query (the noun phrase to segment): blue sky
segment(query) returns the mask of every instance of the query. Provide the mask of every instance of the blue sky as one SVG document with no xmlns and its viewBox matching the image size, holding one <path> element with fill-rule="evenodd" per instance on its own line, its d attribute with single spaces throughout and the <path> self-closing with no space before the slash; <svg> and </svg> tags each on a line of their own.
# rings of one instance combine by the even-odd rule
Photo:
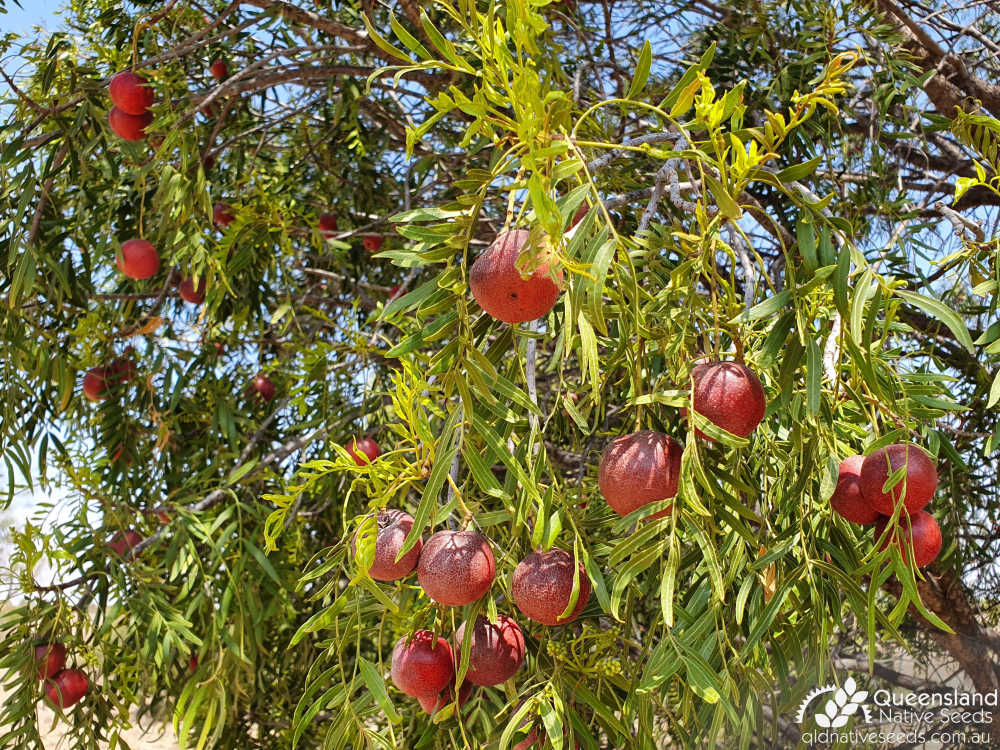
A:
<svg viewBox="0 0 1000 750">
<path fill-rule="evenodd" d="M 58 24 L 58 20 L 55 16 L 55 11 L 62 7 L 64 0 L 18 0 L 23 7 L 19 9 L 13 0 L 6 0 L 7 14 L 0 14 L 0 32 L 9 32 L 22 33 L 28 31 L 36 25 L 43 25 L 49 28 L 55 28 Z"/>
</svg>

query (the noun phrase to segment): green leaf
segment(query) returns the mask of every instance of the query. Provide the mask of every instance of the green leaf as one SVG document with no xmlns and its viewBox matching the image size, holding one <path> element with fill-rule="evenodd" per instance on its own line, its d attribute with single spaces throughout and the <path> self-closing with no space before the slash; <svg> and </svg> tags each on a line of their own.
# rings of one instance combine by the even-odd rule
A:
<svg viewBox="0 0 1000 750">
<path fill-rule="evenodd" d="M 945 324 L 954 335 L 957 341 L 971 353 L 975 353 L 974 345 L 968 330 L 959 315 L 937 299 L 913 292 L 902 290 L 895 290 L 894 294 Z"/>
<path fill-rule="evenodd" d="M 375 701 L 382 709 L 391 723 L 398 723 L 403 719 L 396 711 L 393 704 L 388 695 L 383 677 L 377 671 L 372 663 L 363 657 L 358 657 L 358 665 L 362 679 Z"/>
<path fill-rule="evenodd" d="M 638 58 L 636 69 L 629 88 L 625 98 L 632 99 L 638 95 L 645 86 L 648 80 L 652 61 L 652 53 L 650 41 L 646 40 Z"/>
</svg>

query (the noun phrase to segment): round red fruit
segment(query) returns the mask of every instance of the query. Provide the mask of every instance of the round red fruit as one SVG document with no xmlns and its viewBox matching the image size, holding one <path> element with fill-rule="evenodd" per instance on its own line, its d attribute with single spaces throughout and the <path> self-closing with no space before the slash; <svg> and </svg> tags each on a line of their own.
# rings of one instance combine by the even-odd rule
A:
<svg viewBox="0 0 1000 750">
<path fill-rule="evenodd" d="M 147 135 L 146 129 L 151 123 L 153 119 L 152 113 L 147 111 L 138 115 L 130 115 L 117 107 L 113 107 L 109 112 L 108 118 L 109 126 L 114 133 L 125 140 L 136 142 L 144 139 Z"/>
<path fill-rule="evenodd" d="M 345 450 L 351 455 L 357 465 L 363 466 L 372 462 L 381 455 L 381 450 L 377 443 L 371 438 L 363 438 L 360 440 L 353 440 L 345 446 Z"/>
<path fill-rule="evenodd" d="M 121 557 L 138 545 L 142 540 L 142 536 L 134 530 L 129 530 L 117 533 L 108 544 L 109 549 L 117 556 Z"/>
<path fill-rule="evenodd" d="M 906 443 L 890 445 L 875 452 L 865 458 L 860 471 L 861 489 L 870 506 L 883 515 L 892 515 L 897 502 L 902 502 L 906 513 L 913 514 L 928 504 L 937 488 L 938 478 L 934 460 L 921 448 L 913 444 Z M 902 479 L 887 492 L 883 492 L 883 487 L 890 476 L 904 466 L 906 470 Z"/>
<path fill-rule="evenodd" d="M 379 235 L 365 235 L 363 238 L 363 246 L 366 252 L 373 253 L 379 251 L 383 244 L 383 237 Z"/>
<path fill-rule="evenodd" d="M 418 540 L 414 547 L 396 563 L 396 559 L 413 524 L 413 518 L 409 514 L 397 509 L 386 509 L 379 512 L 377 520 L 377 531 L 374 562 L 368 572 L 373 579 L 383 581 L 393 581 L 404 577 L 415 569 L 422 549 L 422 539 Z M 357 538 L 355 534 L 355 546 Z"/>
<path fill-rule="evenodd" d="M 428 596 L 436 602 L 451 606 L 462 606 L 478 600 L 488 591 L 495 577 L 495 559 L 489 541 L 479 533 L 472 531 L 446 531 L 435 532 L 425 543 L 418 564 L 418 582 Z"/>
<path fill-rule="evenodd" d="M 691 373 L 694 388 L 693 403 L 695 411 L 717 426 L 739 437 L 748 437 L 763 419 L 766 408 L 766 399 L 761 382 L 755 373 L 743 364 L 732 362 L 716 362 L 696 366 Z M 708 439 L 702 432 L 698 431 L 699 436 Z"/>
<path fill-rule="evenodd" d="M 683 448 L 676 440 L 666 434 L 649 430 L 644 430 L 615 439 L 604 451 L 599 467 L 599 487 L 609 506 L 620 516 L 624 516 L 650 503 L 674 497 L 677 493 Z M 650 518 L 659 518 L 671 514 L 673 505 L 655 514 Z"/>
<path fill-rule="evenodd" d="M 554 548 L 546 552 L 532 552 L 516 566 L 512 580 L 512 597 L 519 610 L 530 619 L 549 626 L 566 624 L 576 619 L 586 607 L 591 594 L 591 584 L 582 563 L 578 563 L 579 590 L 576 604 L 570 614 L 561 620 L 560 616 L 569 604 L 573 588 L 574 571 L 573 555 L 562 549 Z"/>
<path fill-rule="evenodd" d="M 78 669 L 64 669 L 45 682 L 45 689 L 48 699 L 57 707 L 64 710 L 74 705 L 88 693 L 89 685 L 86 675 Z"/>
<path fill-rule="evenodd" d="M 880 549 L 884 549 L 892 542 L 899 547 L 904 561 L 909 561 L 909 549 L 912 541 L 915 567 L 922 568 L 936 559 L 942 548 L 942 536 L 940 528 L 934 517 L 922 509 L 908 516 L 902 515 L 888 538 L 880 544 Z M 881 537 L 890 519 L 883 515 L 876 523 L 875 537 L 876 541 Z"/>
<path fill-rule="evenodd" d="M 418 630 L 408 642 L 405 636 L 399 639 L 392 652 L 391 679 L 398 689 L 411 697 L 436 696 L 450 684 L 454 677 L 454 661 L 451 648 L 447 641 L 426 630 Z"/>
<path fill-rule="evenodd" d="M 223 80 L 228 74 L 228 65 L 224 60 L 218 59 L 211 63 L 210 68 L 211 75 L 217 80 Z"/>
<path fill-rule="evenodd" d="M 497 319 L 509 323 L 518 323 L 534 320 L 545 316 L 554 306 L 558 298 L 560 291 L 549 270 L 548 262 L 544 262 L 527 279 L 523 278 L 516 261 L 528 242 L 529 234 L 528 230 L 514 230 L 500 234 L 494 241 L 474 262 L 469 273 L 469 285 L 473 296 L 485 312 Z M 561 279 L 561 272 L 557 272 L 557 277 Z"/>
<path fill-rule="evenodd" d="M 864 457 L 860 455 L 856 455 L 843 460 L 840 465 L 837 484 L 834 492 L 830 499 L 832 509 L 849 521 L 863 525 L 870 525 L 875 523 L 881 515 L 864 497 L 861 487 L 860 473 Z"/>
<path fill-rule="evenodd" d="M 179 294 L 182 299 L 192 304 L 201 304 L 205 301 L 206 281 L 204 278 L 199 279 L 196 286 L 193 278 L 186 278 L 181 281 L 179 285 Z"/>
<path fill-rule="evenodd" d="M 53 676 L 64 668 L 66 659 L 66 649 L 64 643 L 57 643 L 35 645 L 34 654 L 35 661 L 38 666 L 37 675 L 37 680 L 44 680 Z"/>
<path fill-rule="evenodd" d="M 130 71 L 125 71 L 116 74 L 112 79 L 109 85 L 109 95 L 113 105 L 126 114 L 134 116 L 143 116 L 154 101 L 154 92 L 145 78 Z"/>
<path fill-rule="evenodd" d="M 266 402 L 270 402 L 275 397 L 275 387 L 272 381 L 264 374 L 259 374 L 253 378 L 249 387 L 250 394 L 255 396 Z"/>
<path fill-rule="evenodd" d="M 465 679 L 474 684 L 484 686 L 500 685 L 514 675 L 524 663 L 525 655 L 525 644 L 522 630 L 513 619 L 505 615 L 498 615 L 497 622 L 492 624 L 486 617 L 479 615 L 470 637 L 468 670 Z M 456 633 L 456 643 L 460 651 L 464 642 L 467 622 L 463 622 Z"/>
<path fill-rule="evenodd" d="M 154 246 L 145 239 L 133 239 L 122 243 L 120 253 L 116 258 L 116 265 L 127 277 L 137 280 L 148 279 L 156 274 L 160 266 L 160 259 Z"/>
</svg>

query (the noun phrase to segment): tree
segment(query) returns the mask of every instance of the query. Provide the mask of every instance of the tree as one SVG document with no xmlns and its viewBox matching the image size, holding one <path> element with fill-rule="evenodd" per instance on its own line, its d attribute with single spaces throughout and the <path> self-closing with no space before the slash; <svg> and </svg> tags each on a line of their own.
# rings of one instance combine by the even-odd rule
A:
<svg viewBox="0 0 1000 750">
<path fill-rule="evenodd" d="M 6 388 L 0 432 L 7 475 L 31 487 L 54 469 L 76 512 L 46 536 L 33 523 L 14 533 L 11 571 L 25 601 L 3 613 L 0 664 L 14 693 L 0 714 L 4 747 L 40 748 L 33 641 L 59 640 L 92 683 L 85 701 L 66 712 L 75 747 L 95 748 L 127 722 L 129 708 L 172 719 L 187 747 L 510 747 L 533 731 L 539 747 L 795 746 L 794 708 L 818 685 L 847 678 L 923 687 L 885 661 L 901 645 L 952 660 L 980 693 L 998 688 L 996 455 L 1000 390 L 997 207 L 1000 203 L 1000 101 L 995 3 L 689 1 L 361 3 L 171 2 L 72 6 L 62 32 L 4 41 L 4 74 L 2 378 Z M 916 442 L 934 455 L 941 484 L 930 508 L 944 530 L 944 552 L 924 570 L 829 509 L 840 459 L 899 442 Z M 528 662 L 505 686 L 478 690 L 461 718 L 449 708 L 432 720 L 387 680 L 393 643 L 420 627 L 448 637 L 479 614 L 511 614 L 525 630 Z M 491 541 L 498 575 L 487 597 L 461 609 L 431 603 L 413 577 L 386 584 L 370 579 L 377 508 L 404 508 L 415 518 L 403 552 L 437 529 L 476 528 Z M 611 439 L 641 429 L 663 430 L 684 446 L 674 513 L 648 520 L 667 500 L 618 518 L 600 498 L 597 462 Z M 468 291 L 469 267 L 501 231 L 530 229 L 521 270 L 543 269 L 562 289 L 553 311 L 533 323 L 505 324 L 483 313 Z M 519 617 L 509 590 L 514 566 L 534 548 L 566 548 L 583 566 L 594 593 L 577 622 L 548 628 Z M 720 431 L 692 409 L 691 369 L 714 358 L 744 362 L 761 378 L 769 405 L 763 423 L 747 438 Z M 156 95 L 144 140 L 126 142 L 109 131 L 107 83 L 124 69 L 146 76 Z M 122 243 L 137 237 L 153 243 L 161 266 L 149 280 L 131 280 L 115 268 Z M 384 451 L 373 461 L 356 461 L 345 445 L 372 436 Z M 77 384 L 96 366 L 108 390 L 91 404 Z M 180 299 L 181 278 L 206 280 L 204 304 Z M 32 571 L 45 555 L 55 559 L 59 581 L 43 586 Z M 261 372 L 275 385 L 273 401 L 246 387 Z M 129 529 L 142 541 L 116 555 L 108 547 Z M 366 234 L 385 239 L 378 254 L 361 246 Z M 229 67 L 220 81 L 208 69 L 219 58 Z M 1000 718 L 982 728 L 999 744 Z"/>
</svg>

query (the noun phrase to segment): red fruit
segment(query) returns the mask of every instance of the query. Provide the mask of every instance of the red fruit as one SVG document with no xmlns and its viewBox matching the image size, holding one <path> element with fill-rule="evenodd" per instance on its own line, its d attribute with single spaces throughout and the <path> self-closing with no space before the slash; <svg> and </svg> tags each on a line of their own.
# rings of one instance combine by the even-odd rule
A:
<svg viewBox="0 0 1000 750">
<path fill-rule="evenodd" d="M 527 750 L 536 747 L 535 743 L 539 738 L 539 729 L 537 725 L 535 725 L 525 739 L 512 747 L 512 750 Z M 543 745 L 545 736 L 543 732 L 542 737 L 542 743 Z M 542 747 L 539 744 L 537 747 Z"/>
<path fill-rule="evenodd" d="M 525 655 L 525 644 L 522 630 L 513 619 L 505 615 L 499 615 L 495 624 L 480 614 L 476 620 L 469 647 L 469 662 L 466 679 L 475 685 L 490 686 L 501 684 L 514 675 L 524 663 Z M 464 621 L 456 633 L 456 642 L 460 651 L 464 642 L 466 623 Z"/>
<path fill-rule="evenodd" d="M 363 238 L 363 246 L 365 250 L 370 253 L 376 252 L 383 246 L 383 237 L 378 235 L 365 235 Z"/>
<path fill-rule="evenodd" d="M 266 402 L 270 402 L 275 397 L 275 387 L 271 380 L 264 374 L 258 374 L 251 382 L 249 388 L 251 395 L 254 395 Z"/>
<path fill-rule="evenodd" d="M 186 278 L 179 283 L 179 293 L 182 299 L 193 304 L 199 304 L 204 303 L 206 287 L 206 279 L 200 278 L 196 288 L 193 278 Z"/>
<path fill-rule="evenodd" d="M 213 221 L 219 226 L 225 228 L 235 219 L 231 206 L 229 204 L 219 202 L 221 203 L 215 203 L 213 207 Z"/>
<path fill-rule="evenodd" d="M 325 237 L 331 237 L 337 230 L 337 223 L 336 218 L 333 214 L 327 213 L 322 213 L 319 218 L 318 225 L 322 235 Z"/>
<path fill-rule="evenodd" d="M 218 59 L 211 63 L 210 68 L 211 75 L 217 80 L 223 80 L 228 74 L 228 67 L 225 61 Z"/>
<path fill-rule="evenodd" d="M 544 263 L 525 280 L 516 266 L 517 259 L 528 240 L 529 232 L 525 230 L 514 230 L 500 234 L 494 241 L 474 262 L 469 273 L 469 283 L 472 294 L 486 313 L 499 320 L 509 323 L 516 323 L 534 320 L 544 316 L 552 309 L 559 295 L 559 289 L 549 273 L 548 262 Z M 561 271 L 556 274 L 561 280 Z"/>
<path fill-rule="evenodd" d="M 433 534 L 424 545 L 418 564 L 418 582 L 428 596 L 438 603 L 453 606 L 461 606 L 478 600 L 488 591 L 495 577 L 495 560 L 489 541 L 479 533 L 472 531 L 452 531 L 445 530 Z"/>
<path fill-rule="evenodd" d="M 861 488 L 860 473 L 864 457 L 859 454 L 848 458 L 841 462 L 836 488 L 830 499 L 832 509 L 849 521 L 863 525 L 875 524 L 881 514 L 865 499 Z"/>
<path fill-rule="evenodd" d="M 133 530 L 117 533 L 108 544 L 109 549 L 116 555 L 120 557 L 124 556 L 126 552 L 130 551 L 142 541 L 142 536 Z"/>
<path fill-rule="evenodd" d="M 87 694 L 89 686 L 85 673 L 77 669 L 64 669 L 45 682 L 45 691 L 48 698 L 54 705 L 63 710 L 73 706 Z"/>
<path fill-rule="evenodd" d="M 151 123 L 153 119 L 152 113 L 148 111 L 138 115 L 130 115 L 117 107 L 113 107 L 109 112 L 108 119 L 111 130 L 120 137 L 129 141 L 141 141 L 147 136 L 146 129 Z"/>
<path fill-rule="evenodd" d="M 427 714 L 432 715 L 454 702 L 454 685 L 450 684 L 444 691 L 436 695 L 418 696 L 417 699 L 420 705 Z M 460 710 L 467 702 L 472 692 L 473 684 L 468 681 L 464 681 L 458 692 L 458 706 Z"/>
<path fill-rule="evenodd" d="M 213 343 L 213 347 L 215 356 L 220 356 L 225 352 L 225 347 L 223 343 L 217 341 Z"/>
<path fill-rule="evenodd" d="M 408 644 L 405 636 L 399 639 L 392 652 L 391 678 L 396 687 L 404 693 L 412 697 L 435 696 L 451 683 L 454 677 L 454 662 L 451 648 L 446 640 L 426 630 L 417 630 Z"/>
<path fill-rule="evenodd" d="M 109 85 L 109 95 L 113 105 L 127 115 L 138 116 L 144 115 L 146 111 L 154 102 L 154 93 L 145 78 L 134 73 L 126 71 L 115 74 Z"/>
<path fill-rule="evenodd" d="M 579 616 L 588 603 L 591 593 L 591 584 L 586 574 L 582 563 L 578 563 L 579 581 L 579 591 L 576 605 L 568 617 L 559 619 L 569 603 L 573 587 L 573 555 L 562 549 L 554 548 L 547 552 L 532 552 L 516 566 L 512 580 L 512 597 L 519 610 L 530 619 L 549 626 L 561 625 L 572 621 Z"/>
<path fill-rule="evenodd" d="M 589 210 L 589 207 L 585 201 L 578 209 L 572 219 L 569 225 L 570 229 L 576 226 L 585 217 Z"/>
<path fill-rule="evenodd" d="M 379 510 L 377 521 L 377 531 L 374 562 L 368 572 L 373 579 L 383 581 L 393 581 L 404 577 L 414 570 L 417 564 L 422 547 L 422 539 L 397 563 L 396 558 L 413 524 L 413 517 L 403 511 L 394 509 Z"/>
<path fill-rule="evenodd" d="M 195 672 L 199 665 L 200 661 L 198 655 L 192 655 L 189 660 L 188 664 L 188 668 L 189 672 Z"/>
<path fill-rule="evenodd" d="M 939 525 L 927 511 L 919 510 L 908 516 L 901 515 L 899 522 L 888 538 L 880 545 L 880 549 L 884 549 L 893 542 L 899 547 L 904 561 L 909 560 L 909 546 L 912 538 L 915 567 L 921 568 L 931 563 L 938 555 L 942 547 L 942 537 Z M 876 523 L 874 539 L 879 540 L 890 519 L 882 515 Z"/>
<path fill-rule="evenodd" d="M 153 245 L 144 239 L 133 239 L 122 243 L 120 254 L 116 256 L 116 266 L 128 277 L 137 280 L 147 279 L 156 274 L 160 266 L 160 260 L 157 252 Z"/>
<path fill-rule="evenodd" d="M 136 369 L 134 362 L 127 358 L 120 358 L 111 362 L 106 369 L 106 378 L 109 385 L 116 386 L 130 381 L 135 377 Z"/>
<path fill-rule="evenodd" d="M 203 167 L 205 171 L 211 170 L 214 166 L 216 162 L 215 156 L 211 154 L 207 154 L 202 161 Z"/>
<path fill-rule="evenodd" d="M 747 437 L 763 419 L 766 407 L 766 400 L 762 384 L 756 374 L 744 365 L 736 362 L 717 362 L 695 366 L 691 374 L 694 386 L 693 402 L 695 411 L 717 426 L 737 436 Z M 697 434 L 701 437 L 710 439 L 699 430 Z"/>
<path fill-rule="evenodd" d="M 401 285 L 396 285 L 391 288 L 389 292 L 389 296 L 390 300 L 395 299 L 399 294 L 401 289 Z"/>
<path fill-rule="evenodd" d="M 683 448 L 676 440 L 665 434 L 648 429 L 615 439 L 604 451 L 599 468 L 599 487 L 609 506 L 622 517 L 652 502 L 674 497 L 677 493 Z M 673 505 L 655 514 L 650 518 L 658 518 L 671 514 Z"/>
<path fill-rule="evenodd" d="M 892 515 L 896 503 L 903 501 L 905 513 L 913 514 L 928 504 L 937 488 L 938 479 L 934 460 L 919 446 L 907 443 L 890 445 L 875 452 L 864 459 L 860 473 L 861 490 L 868 504 L 882 515 Z M 890 475 L 905 466 L 906 470 L 904 477 L 888 492 L 883 492 L 882 488 Z"/>
<path fill-rule="evenodd" d="M 107 368 L 99 366 L 90 369 L 84 376 L 82 383 L 82 389 L 84 394 L 89 400 L 94 401 L 102 400 L 107 397 Z"/>
<path fill-rule="evenodd" d="M 357 465 L 363 466 L 374 461 L 381 453 L 380 447 L 372 438 L 363 438 L 359 441 L 352 439 L 351 443 L 345 445 L 345 449 L 351 456 Z"/>
<path fill-rule="evenodd" d="M 34 654 L 35 661 L 38 666 L 37 673 L 37 680 L 43 680 L 49 678 L 62 670 L 65 665 L 66 649 L 64 643 L 56 643 L 35 645 Z"/>
</svg>

